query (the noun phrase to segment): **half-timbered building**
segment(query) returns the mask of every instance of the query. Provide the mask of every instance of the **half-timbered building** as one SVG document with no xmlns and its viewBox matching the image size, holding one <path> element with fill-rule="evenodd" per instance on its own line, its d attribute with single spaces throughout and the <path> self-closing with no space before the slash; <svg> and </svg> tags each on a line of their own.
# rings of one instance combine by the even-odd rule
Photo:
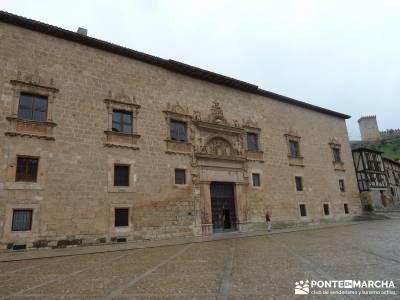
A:
<svg viewBox="0 0 400 300">
<path fill-rule="evenodd" d="M 383 157 L 383 152 L 363 147 L 359 147 L 352 150 L 356 175 L 359 190 L 361 194 L 361 199 L 364 209 L 369 210 L 376 208 L 383 208 L 396 206 L 400 205 L 399 191 L 400 181 L 400 163 L 394 161 Z"/>
</svg>

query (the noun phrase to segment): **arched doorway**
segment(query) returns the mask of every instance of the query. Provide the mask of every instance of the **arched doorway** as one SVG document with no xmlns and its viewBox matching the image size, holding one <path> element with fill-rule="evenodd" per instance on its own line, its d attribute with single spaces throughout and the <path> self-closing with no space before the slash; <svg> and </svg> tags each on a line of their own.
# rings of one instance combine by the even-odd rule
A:
<svg viewBox="0 0 400 300">
<path fill-rule="evenodd" d="M 216 232 L 232 231 L 236 230 L 236 213 L 234 195 L 234 184 L 230 182 L 212 182 L 210 185 L 211 205 L 212 213 L 212 217 L 213 231 Z"/>
</svg>

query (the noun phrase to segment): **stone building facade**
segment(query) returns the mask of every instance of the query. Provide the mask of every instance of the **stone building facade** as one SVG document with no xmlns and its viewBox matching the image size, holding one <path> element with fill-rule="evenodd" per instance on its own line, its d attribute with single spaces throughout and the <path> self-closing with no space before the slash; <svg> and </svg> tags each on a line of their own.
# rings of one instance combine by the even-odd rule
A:
<svg viewBox="0 0 400 300">
<path fill-rule="evenodd" d="M 247 83 L 170 60 L 162 59 L 1 11 L 0 20 L 0 152 L 0 240 L 2 247 L 17 245 L 35 246 L 89 242 L 127 241 L 178 236 L 207 235 L 226 230 L 250 231 L 264 228 L 266 210 L 271 212 L 274 227 L 333 221 L 349 218 L 360 213 L 361 207 L 345 121 L 348 116 L 269 92 Z"/>
</svg>

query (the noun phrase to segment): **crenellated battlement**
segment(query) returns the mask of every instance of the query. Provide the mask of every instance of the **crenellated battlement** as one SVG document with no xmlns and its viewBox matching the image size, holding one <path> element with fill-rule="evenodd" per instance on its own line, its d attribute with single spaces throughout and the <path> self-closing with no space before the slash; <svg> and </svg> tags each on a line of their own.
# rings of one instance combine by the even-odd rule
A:
<svg viewBox="0 0 400 300">
<path fill-rule="evenodd" d="M 364 116 L 359 118 L 358 121 L 359 122 L 363 120 L 372 119 L 376 119 L 376 115 L 370 115 L 368 116 Z"/>
<path fill-rule="evenodd" d="M 381 131 L 380 134 L 382 140 L 387 140 L 400 138 L 400 129 L 387 129 L 389 130 Z"/>
</svg>

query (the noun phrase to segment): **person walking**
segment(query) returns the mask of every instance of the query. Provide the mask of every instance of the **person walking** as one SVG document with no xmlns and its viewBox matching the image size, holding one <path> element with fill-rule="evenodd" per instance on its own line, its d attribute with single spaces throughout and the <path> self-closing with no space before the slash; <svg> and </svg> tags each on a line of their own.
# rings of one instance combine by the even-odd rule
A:
<svg viewBox="0 0 400 300">
<path fill-rule="evenodd" d="M 267 211 L 265 217 L 266 219 L 267 229 L 269 233 L 271 230 L 271 213 L 270 215 L 269 211 Z"/>
</svg>

